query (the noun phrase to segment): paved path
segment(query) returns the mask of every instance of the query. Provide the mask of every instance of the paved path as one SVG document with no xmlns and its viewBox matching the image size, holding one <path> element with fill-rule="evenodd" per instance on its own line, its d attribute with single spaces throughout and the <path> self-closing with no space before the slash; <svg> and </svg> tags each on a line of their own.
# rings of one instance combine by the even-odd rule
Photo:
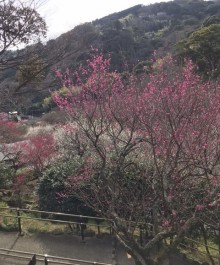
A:
<svg viewBox="0 0 220 265">
<path fill-rule="evenodd" d="M 85 242 L 84 244 L 79 236 L 71 235 L 62 235 L 40 234 L 36 234 L 28 236 L 27 235 L 19 237 L 16 232 L 0 232 L 0 248 L 10 249 L 39 254 L 57 256 L 75 259 L 86 260 L 94 262 L 99 262 L 111 264 L 124 265 L 134 265 L 133 259 L 128 259 L 126 253 L 122 247 L 120 246 L 117 247 L 116 256 L 113 255 L 113 239 L 109 236 L 105 236 L 104 238 L 88 237 L 85 238 Z M 0 265 L 24 265 L 28 264 L 28 261 L 21 260 L 13 258 L 9 259 L 0 255 Z M 37 264 L 41 265 L 45 263 L 39 261 Z"/>
<path fill-rule="evenodd" d="M 72 235 L 59 235 L 41 234 L 37 234 L 30 236 L 24 236 L 18 237 L 17 233 L 7 232 L 0 232 L 0 248 L 3 248 L 17 250 L 33 253 L 42 254 L 46 254 L 54 256 L 66 257 L 69 258 L 87 260 L 95 262 L 100 262 L 112 264 L 112 240 L 109 236 L 102 239 L 98 239 L 94 237 L 85 238 L 85 243 L 82 243 L 80 237 Z M 13 264 L 25 264 L 17 262 Z M 1 261 L 0 265 L 4 265 Z"/>
</svg>

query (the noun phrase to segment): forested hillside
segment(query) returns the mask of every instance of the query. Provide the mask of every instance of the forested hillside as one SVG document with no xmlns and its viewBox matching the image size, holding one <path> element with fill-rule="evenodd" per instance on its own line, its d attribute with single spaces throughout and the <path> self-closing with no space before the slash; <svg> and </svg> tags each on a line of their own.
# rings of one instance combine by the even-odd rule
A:
<svg viewBox="0 0 220 265">
<path fill-rule="evenodd" d="M 149 60 L 155 50 L 157 50 L 157 54 L 162 55 L 172 52 L 181 56 L 189 55 L 198 61 L 197 55 L 202 52 L 201 50 L 193 51 L 189 51 L 194 44 L 202 40 L 204 41 L 209 38 L 208 42 L 214 38 L 215 44 L 210 44 L 210 47 L 205 47 L 210 51 L 211 46 L 212 53 L 209 58 L 200 58 L 200 69 L 203 71 L 210 71 L 218 67 L 219 56 L 215 56 L 219 51 L 218 43 L 219 37 L 219 33 L 220 1 L 186 0 L 176 0 L 172 1 L 148 5 L 138 5 L 125 10 L 88 23 L 82 24 L 77 26 L 72 30 L 62 35 L 56 39 L 50 40 L 45 44 L 39 43 L 33 46 L 29 46 L 19 53 L 30 53 L 29 58 L 21 62 L 18 66 L 2 71 L 0 76 L 1 88 L 1 100 L 0 109 L 3 111 L 8 111 L 15 108 L 24 112 L 43 111 L 42 106 L 42 100 L 53 90 L 62 87 L 55 77 L 54 70 L 59 69 L 65 71 L 67 67 L 70 69 L 77 69 L 81 63 L 84 63 L 89 56 L 91 48 L 98 49 L 104 53 L 104 55 L 111 55 L 111 69 L 117 70 L 123 73 L 126 64 L 128 70 L 134 69 L 138 73 L 142 68 L 142 61 Z M 197 39 L 191 37 L 193 32 L 210 25 L 203 22 L 212 17 L 210 24 L 218 25 L 211 29 L 215 32 L 208 37 L 204 31 L 197 34 Z M 7 58 L 13 57 L 15 53 L 12 51 L 7 53 Z M 216 58 L 213 66 L 209 66 L 212 62 L 212 58 Z M 11 96 L 11 91 L 15 91 L 13 98 Z"/>
</svg>

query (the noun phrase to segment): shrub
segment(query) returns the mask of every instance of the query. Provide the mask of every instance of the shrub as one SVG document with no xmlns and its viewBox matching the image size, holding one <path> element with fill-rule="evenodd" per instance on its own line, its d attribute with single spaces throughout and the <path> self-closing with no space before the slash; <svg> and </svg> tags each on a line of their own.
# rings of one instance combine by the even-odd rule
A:
<svg viewBox="0 0 220 265">
<path fill-rule="evenodd" d="M 75 161 L 73 162 L 68 162 L 53 166 L 44 173 L 42 178 L 39 184 L 37 192 L 39 197 L 39 206 L 41 210 L 67 213 L 71 213 L 85 215 L 90 215 L 95 213 L 74 195 L 75 194 L 70 195 L 66 195 L 66 189 L 65 184 L 68 178 L 74 171 L 78 170 L 81 165 L 81 161 Z"/>
</svg>

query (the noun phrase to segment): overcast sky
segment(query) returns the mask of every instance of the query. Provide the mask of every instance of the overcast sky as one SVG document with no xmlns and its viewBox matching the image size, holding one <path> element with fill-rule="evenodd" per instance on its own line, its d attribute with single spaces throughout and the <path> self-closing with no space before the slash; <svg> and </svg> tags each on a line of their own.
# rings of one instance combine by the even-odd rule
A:
<svg viewBox="0 0 220 265">
<path fill-rule="evenodd" d="M 80 23 L 90 22 L 94 20 L 116 12 L 120 11 L 138 4 L 148 5 L 152 3 L 161 2 L 166 2 L 169 0 L 46 0 L 45 2 L 38 10 L 42 17 L 44 17 L 47 23 L 48 27 L 48 39 L 52 39 L 58 37 L 59 35 L 72 29 L 77 25 L 82 24 Z"/>
</svg>

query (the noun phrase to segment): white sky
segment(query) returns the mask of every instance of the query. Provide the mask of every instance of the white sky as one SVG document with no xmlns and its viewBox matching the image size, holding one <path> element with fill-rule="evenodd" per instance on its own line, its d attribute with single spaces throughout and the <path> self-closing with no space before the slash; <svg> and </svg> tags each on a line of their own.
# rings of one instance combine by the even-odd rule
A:
<svg viewBox="0 0 220 265">
<path fill-rule="evenodd" d="M 166 2 L 169 0 L 47 0 L 38 10 L 42 17 L 46 20 L 48 28 L 48 39 L 52 39 L 58 37 L 59 35 L 72 29 L 77 25 L 82 24 L 80 23 L 90 22 L 98 18 L 101 18 L 108 15 L 131 7 L 135 5 L 140 4 L 148 5 L 152 3 L 161 2 Z"/>
</svg>

